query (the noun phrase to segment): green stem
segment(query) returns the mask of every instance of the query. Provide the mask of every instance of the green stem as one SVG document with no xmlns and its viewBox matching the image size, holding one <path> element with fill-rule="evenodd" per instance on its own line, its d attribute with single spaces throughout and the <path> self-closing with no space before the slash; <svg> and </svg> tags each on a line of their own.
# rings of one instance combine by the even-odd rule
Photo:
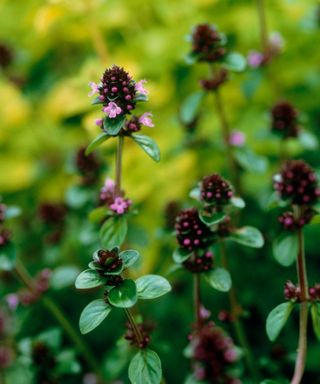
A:
<svg viewBox="0 0 320 384">
<path fill-rule="evenodd" d="M 124 311 L 127 317 L 130 324 L 131 324 L 132 330 L 134 333 L 136 338 L 139 345 L 143 342 L 143 336 L 138 327 L 130 310 L 125 308 Z"/>
<path fill-rule="evenodd" d="M 88 365 L 99 377 L 100 375 L 100 370 L 99 365 L 90 351 L 89 347 L 85 343 L 80 336 L 74 329 L 70 322 L 66 317 L 58 306 L 48 297 L 42 296 L 41 301 L 43 304 L 51 313 L 62 327 L 71 340 L 75 345 L 80 353 L 82 354 Z M 18 279 L 32 292 L 37 292 L 32 278 L 24 266 L 20 259 L 17 259 L 14 271 Z"/>
<path fill-rule="evenodd" d="M 116 162 L 115 181 L 115 196 L 120 196 L 121 192 L 121 185 L 122 165 L 122 153 L 123 149 L 124 137 L 120 135 L 118 138 L 117 148 L 116 155 Z"/>
<path fill-rule="evenodd" d="M 298 236 L 299 248 L 297 258 L 297 266 L 298 280 L 301 292 L 300 314 L 299 331 L 299 335 L 298 348 L 295 366 L 294 374 L 292 379 L 291 384 L 299 384 L 301 381 L 304 373 L 306 361 L 307 347 L 307 334 L 308 312 L 308 302 L 309 298 L 308 283 L 306 268 L 304 245 L 304 241 L 303 230 L 299 228 L 298 232 Z M 294 209 L 295 216 L 299 216 L 301 212 L 300 207 L 293 207 Z"/>
<path fill-rule="evenodd" d="M 257 9 L 259 22 L 260 33 L 261 47 L 263 52 L 267 54 L 268 48 L 268 35 L 266 17 L 264 0 L 256 0 Z"/>
<path fill-rule="evenodd" d="M 200 274 L 195 273 L 194 276 L 194 303 L 195 319 L 197 330 L 199 330 L 200 329 L 202 325 L 201 312 L 201 301 L 200 282 Z"/>
<path fill-rule="evenodd" d="M 238 341 L 244 353 L 246 364 L 251 376 L 255 383 L 260 382 L 259 372 L 258 372 L 248 340 L 245 332 L 240 318 L 243 311 L 241 306 L 238 302 L 234 285 L 233 284 L 228 293 L 229 299 L 230 309 L 233 322 L 234 330 Z M 221 240 L 220 243 L 221 259 L 222 265 L 230 274 L 227 255 L 225 244 L 223 240 Z"/>
</svg>

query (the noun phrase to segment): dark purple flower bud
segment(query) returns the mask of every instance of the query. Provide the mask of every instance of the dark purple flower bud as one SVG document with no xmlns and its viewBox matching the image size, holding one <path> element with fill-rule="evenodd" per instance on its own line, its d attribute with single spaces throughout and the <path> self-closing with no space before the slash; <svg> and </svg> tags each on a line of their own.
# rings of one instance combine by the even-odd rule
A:
<svg viewBox="0 0 320 384">
<path fill-rule="evenodd" d="M 214 234 L 210 230 L 199 218 L 198 212 L 196 208 L 191 208 L 180 211 L 176 218 L 176 222 L 175 227 L 177 240 L 180 246 L 181 247 L 190 251 L 207 248 L 209 246 L 214 242 Z"/>
<path fill-rule="evenodd" d="M 198 55 L 198 61 L 214 62 L 218 61 L 225 55 L 226 51 L 224 47 L 223 48 L 224 43 L 222 38 L 214 26 L 207 24 L 200 24 L 194 28 L 192 35 L 192 53 Z"/>
<path fill-rule="evenodd" d="M 201 199 L 206 203 L 211 205 L 212 204 L 219 206 L 225 205 L 229 203 L 231 198 L 233 195 L 233 191 L 231 185 L 223 178 L 219 174 L 215 173 L 211 175 L 203 178 L 201 185 Z"/>
<path fill-rule="evenodd" d="M 280 174 L 276 175 L 274 179 L 274 187 L 282 199 L 286 200 L 287 199 L 291 200 L 292 204 L 303 205 L 312 205 L 316 203 L 320 195 L 320 190 L 317 186 L 317 180 L 316 175 L 309 165 L 302 160 L 290 160 L 285 163 Z"/>
<path fill-rule="evenodd" d="M 297 137 L 299 132 L 298 119 L 298 112 L 289 102 L 283 101 L 279 102 L 273 106 L 271 111 L 272 119 L 272 131 L 278 134 L 284 138 Z"/>
</svg>

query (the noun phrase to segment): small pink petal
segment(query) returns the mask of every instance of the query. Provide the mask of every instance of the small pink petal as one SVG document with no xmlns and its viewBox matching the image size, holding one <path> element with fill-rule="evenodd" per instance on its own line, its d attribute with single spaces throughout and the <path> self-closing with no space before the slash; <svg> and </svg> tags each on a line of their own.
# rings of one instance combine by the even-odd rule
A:
<svg viewBox="0 0 320 384">
<path fill-rule="evenodd" d="M 142 125 L 150 127 L 154 127 L 153 121 L 152 121 L 151 117 L 153 116 L 152 113 L 148 112 L 145 112 L 144 114 L 139 117 L 139 121 Z"/>
</svg>

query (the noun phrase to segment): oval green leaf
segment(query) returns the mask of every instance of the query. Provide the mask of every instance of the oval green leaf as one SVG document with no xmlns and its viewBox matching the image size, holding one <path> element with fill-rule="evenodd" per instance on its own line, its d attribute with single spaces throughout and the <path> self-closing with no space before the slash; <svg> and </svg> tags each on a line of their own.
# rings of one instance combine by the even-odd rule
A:
<svg viewBox="0 0 320 384">
<path fill-rule="evenodd" d="M 294 306 L 292 302 L 287 302 L 279 305 L 272 310 L 269 314 L 267 318 L 266 325 L 266 330 L 268 337 L 270 341 L 275 341 L 287 321 Z"/>
<path fill-rule="evenodd" d="M 285 232 L 277 238 L 273 243 L 273 254 L 278 263 L 284 266 L 289 266 L 294 263 L 298 253 L 298 237 L 296 233 L 289 233 Z"/>
<path fill-rule="evenodd" d="M 122 252 L 119 255 L 123 262 L 123 268 L 127 268 L 133 265 L 139 259 L 140 255 L 138 251 L 134 250 L 126 250 Z"/>
<path fill-rule="evenodd" d="M 151 275 L 146 275 L 139 278 L 135 281 L 137 289 L 138 297 L 140 299 L 153 299 L 161 296 L 171 291 L 171 285 L 166 279 L 161 276 L 155 275 L 149 274 Z"/>
<path fill-rule="evenodd" d="M 130 363 L 128 372 L 130 381 L 133 384 L 160 384 L 162 377 L 162 373 L 161 362 L 159 356 L 153 351 L 149 349 L 145 349 L 138 352 L 133 358 Z"/>
<path fill-rule="evenodd" d="M 256 228 L 249 226 L 245 226 L 233 232 L 228 238 L 229 239 L 240 244 L 250 247 L 255 248 L 259 248 L 263 247 L 264 243 L 264 239 L 260 231 Z"/>
<path fill-rule="evenodd" d="M 98 299 L 91 302 L 85 307 L 80 316 L 79 325 L 81 334 L 86 334 L 94 329 L 107 317 L 110 312 L 112 308 L 109 304 L 105 303 L 104 299 Z"/>
<path fill-rule="evenodd" d="M 216 268 L 211 271 L 207 273 L 205 273 L 205 277 L 208 282 L 210 286 L 217 290 L 222 292 L 226 292 L 230 290 L 232 283 L 230 274 L 226 269 L 222 268 Z"/>
<path fill-rule="evenodd" d="M 154 140 L 147 136 L 146 135 L 142 135 L 134 134 L 135 135 L 131 135 L 131 136 L 136 143 L 154 160 L 157 162 L 161 161 L 160 160 L 160 151 L 158 146 Z"/>
<path fill-rule="evenodd" d="M 75 282 L 75 287 L 78 289 L 87 289 L 91 288 L 98 287 L 104 284 L 104 282 L 100 276 L 95 270 L 91 269 L 87 269 L 79 274 Z"/>
<path fill-rule="evenodd" d="M 136 285 L 134 281 L 130 279 L 127 279 L 122 282 L 122 284 L 118 286 L 111 289 L 109 293 L 108 298 L 109 302 L 114 306 L 120 308 L 129 308 L 133 306 L 137 301 L 137 290 Z"/>
</svg>

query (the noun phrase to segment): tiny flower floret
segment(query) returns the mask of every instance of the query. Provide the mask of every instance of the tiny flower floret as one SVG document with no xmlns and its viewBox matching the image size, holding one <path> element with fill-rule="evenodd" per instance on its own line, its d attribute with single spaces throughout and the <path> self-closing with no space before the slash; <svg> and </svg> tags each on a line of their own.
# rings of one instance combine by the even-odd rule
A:
<svg viewBox="0 0 320 384">
<path fill-rule="evenodd" d="M 135 90 L 139 93 L 143 95 L 148 95 L 149 92 L 145 89 L 144 84 L 148 81 L 144 79 L 139 81 L 135 84 Z"/>
<path fill-rule="evenodd" d="M 97 93 L 99 93 L 99 85 L 93 82 L 91 82 L 87 85 L 89 85 L 91 89 L 91 91 L 88 95 L 88 97 L 90 97 Z"/>
<path fill-rule="evenodd" d="M 122 113 L 122 109 L 114 102 L 109 102 L 107 106 L 103 108 L 103 111 L 107 114 L 109 118 L 114 118 L 118 115 Z"/>
<path fill-rule="evenodd" d="M 113 203 L 110 205 L 110 209 L 119 215 L 121 215 L 125 213 L 128 209 L 131 204 L 131 201 L 127 199 L 125 199 L 121 197 L 116 197 Z"/>
<path fill-rule="evenodd" d="M 139 121 L 142 125 L 150 127 L 154 127 L 154 125 L 151 116 L 152 118 L 152 113 L 148 112 L 146 112 L 139 117 Z"/>
</svg>

